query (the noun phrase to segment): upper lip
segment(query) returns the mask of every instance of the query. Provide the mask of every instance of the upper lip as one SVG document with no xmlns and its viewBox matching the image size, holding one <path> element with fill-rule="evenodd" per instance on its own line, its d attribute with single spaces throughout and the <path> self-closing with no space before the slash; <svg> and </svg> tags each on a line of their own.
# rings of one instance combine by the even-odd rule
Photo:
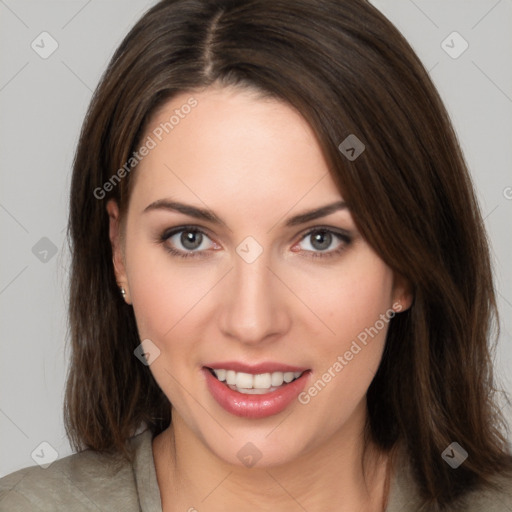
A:
<svg viewBox="0 0 512 512">
<path fill-rule="evenodd" d="M 308 368 L 295 366 L 271 361 L 254 364 L 250 364 L 234 361 L 223 361 L 221 362 L 216 362 L 208 363 L 204 365 L 207 368 L 232 370 L 238 372 L 242 372 L 256 375 L 258 374 L 278 372 L 303 372 L 309 369 Z"/>
</svg>

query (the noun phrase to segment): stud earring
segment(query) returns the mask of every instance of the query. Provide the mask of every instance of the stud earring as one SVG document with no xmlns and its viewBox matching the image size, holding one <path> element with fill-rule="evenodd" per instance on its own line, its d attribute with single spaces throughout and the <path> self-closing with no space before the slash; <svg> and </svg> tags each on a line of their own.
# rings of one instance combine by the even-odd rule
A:
<svg viewBox="0 0 512 512">
<path fill-rule="evenodd" d="M 122 287 L 120 287 L 120 291 L 124 299 L 126 296 L 126 290 Z"/>
</svg>

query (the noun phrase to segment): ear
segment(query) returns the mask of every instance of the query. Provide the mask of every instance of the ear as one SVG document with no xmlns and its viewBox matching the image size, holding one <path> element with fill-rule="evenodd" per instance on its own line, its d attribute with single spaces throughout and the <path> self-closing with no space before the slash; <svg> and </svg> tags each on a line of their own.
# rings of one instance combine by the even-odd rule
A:
<svg viewBox="0 0 512 512">
<path fill-rule="evenodd" d="M 406 278 L 399 274 L 395 272 L 394 277 L 392 298 L 393 300 L 392 309 L 397 313 L 403 312 L 410 308 L 412 304 L 413 300 L 413 294 L 412 287 L 410 283 Z"/>
<path fill-rule="evenodd" d="M 120 221 L 119 208 L 117 203 L 114 199 L 110 199 L 107 203 L 106 207 L 109 217 L 109 236 L 112 248 L 114 273 L 119 287 L 125 290 L 124 299 L 130 305 L 130 294 L 127 277 L 121 235 L 121 225 Z"/>
</svg>

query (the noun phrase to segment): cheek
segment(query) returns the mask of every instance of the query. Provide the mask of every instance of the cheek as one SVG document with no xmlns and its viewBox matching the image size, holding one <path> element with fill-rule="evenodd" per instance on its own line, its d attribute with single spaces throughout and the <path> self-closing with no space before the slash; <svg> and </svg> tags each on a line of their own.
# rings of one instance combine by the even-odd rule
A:
<svg viewBox="0 0 512 512">
<path fill-rule="evenodd" d="M 324 270 L 309 274 L 303 291 L 317 316 L 325 321 L 326 327 L 323 331 L 322 337 L 326 342 L 327 347 L 341 348 L 349 341 L 355 338 L 366 329 L 371 327 L 388 311 L 392 303 L 393 275 L 391 271 L 378 256 L 367 247 L 352 255 L 337 269 Z"/>
<path fill-rule="evenodd" d="M 311 392 L 314 397 L 326 388 L 330 388 L 317 403 L 331 403 L 332 407 L 355 405 L 364 395 L 380 363 L 390 320 L 395 314 L 391 311 L 393 278 L 392 272 L 375 254 L 368 250 L 359 252 L 357 259 L 351 260 L 335 277 L 330 280 L 331 286 L 320 289 L 319 285 L 321 280 L 317 279 L 317 287 L 314 294 L 315 313 L 324 320 L 329 329 L 325 328 L 315 344 L 315 353 L 311 355 L 317 363 Z M 313 289 L 313 277 L 308 288 Z"/>
<path fill-rule="evenodd" d="M 177 265 L 172 263 L 171 258 L 164 249 L 134 244 L 127 260 L 127 271 L 131 297 L 140 340 L 149 339 L 158 347 L 159 355 L 149 367 L 157 383 L 174 405 L 179 405 L 183 412 L 187 407 L 187 401 L 178 382 L 188 382 L 191 376 L 187 374 L 189 366 L 196 366 L 195 353 L 193 348 L 198 339 L 193 334 L 201 331 L 201 300 L 214 285 L 212 276 L 204 272 L 185 271 Z"/>
<path fill-rule="evenodd" d="M 208 295 L 218 279 L 218 272 L 205 262 L 198 262 L 197 266 L 184 268 L 175 261 L 161 246 L 141 243 L 127 243 L 127 271 L 131 297 L 140 337 L 154 340 L 161 350 L 167 350 L 181 343 L 187 344 L 186 334 L 194 325 L 197 329 L 204 320 L 201 316 L 202 305 L 207 302 Z M 172 344 L 163 343 L 171 338 L 175 340 Z"/>
<path fill-rule="evenodd" d="M 390 276 L 385 268 L 376 263 L 373 267 L 368 267 L 367 272 L 355 273 L 345 282 L 346 288 L 340 290 L 338 300 L 331 302 L 339 305 L 331 314 L 334 324 L 334 330 L 344 338 L 355 338 L 361 333 L 375 324 L 383 313 L 389 310 L 391 303 L 392 281 Z"/>
<path fill-rule="evenodd" d="M 138 240 L 144 240 L 143 234 L 139 235 L 134 231 L 128 234 L 126 249 L 126 267 L 132 302 L 140 336 L 160 339 L 165 332 L 172 328 L 175 312 L 178 308 L 180 302 L 177 297 L 182 295 L 175 291 L 179 286 L 179 275 L 166 268 L 166 253 L 159 245 L 143 241 L 139 243 Z"/>
</svg>

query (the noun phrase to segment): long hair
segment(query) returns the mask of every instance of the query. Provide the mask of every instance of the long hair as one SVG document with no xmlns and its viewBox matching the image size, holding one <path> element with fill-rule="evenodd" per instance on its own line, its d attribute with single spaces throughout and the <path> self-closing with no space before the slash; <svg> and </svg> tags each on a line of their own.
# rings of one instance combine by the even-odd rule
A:
<svg viewBox="0 0 512 512">
<path fill-rule="evenodd" d="M 68 231 L 71 253 L 69 321 L 71 356 L 64 406 L 66 431 L 75 450 L 86 448 L 132 456 L 125 442 L 145 423 L 155 436 L 171 423 L 171 405 L 146 367 L 132 353 L 140 343 L 133 311 L 120 297 L 113 269 L 106 200 L 115 198 L 124 217 L 136 168 L 126 166 L 139 146 L 151 116 L 177 93 L 198 91 L 215 83 L 255 89 L 295 108 L 312 127 L 331 171 L 361 233 L 388 266 L 411 282 L 414 298 L 412 307 L 391 320 L 382 361 L 368 391 L 366 437 L 386 451 L 400 443 L 407 448 L 422 497 L 436 505 L 449 504 L 459 495 L 481 485 L 490 485 L 494 473 L 512 468 L 506 445 L 506 425 L 495 404 L 492 359 L 497 314 L 487 239 L 471 180 L 448 115 L 423 65 L 404 38 L 378 10 L 364 0 L 163 0 L 150 9 L 128 34 L 114 54 L 94 94 L 82 129 L 74 161 Z M 445 463 L 440 454 L 454 440 L 470 454 L 456 472 Z M 366 149 L 354 160 L 338 148 L 349 135 L 356 136 Z"/>
</svg>

